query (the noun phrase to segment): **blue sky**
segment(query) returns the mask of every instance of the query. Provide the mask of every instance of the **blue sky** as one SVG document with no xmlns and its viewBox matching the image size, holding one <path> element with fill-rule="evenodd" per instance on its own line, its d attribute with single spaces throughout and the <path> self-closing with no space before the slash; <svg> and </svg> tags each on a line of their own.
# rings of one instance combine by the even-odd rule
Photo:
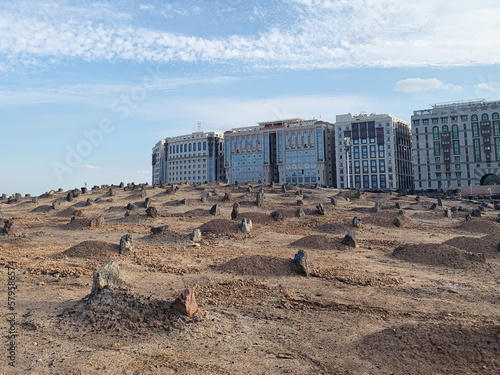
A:
<svg viewBox="0 0 500 375">
<path fill-rule="evenodd" d="M 250 126 L 258 122 L 294 117 L 317 118 L 335 123 L 335 115 L 346 113 L 388 113 L 409 121 L 413 110 L 427 108 L 429 104 L 460 100 L 500 100 L 500 3 L 496 0 L 423 0 L 416 2 L 393 0 L 285 0 L 279 1 L 225 0 L 203 1 L 0 1 L 0 150 L 3 157 L 0 166 L 0 192 L 40 194 L 53 188 L 71 188 L 104 183 L 151 181 L 151 149 L 159 139 L 196 131 L 198 121 L 204 130 L 224 131 L 233 127 Z"/>
</svg>

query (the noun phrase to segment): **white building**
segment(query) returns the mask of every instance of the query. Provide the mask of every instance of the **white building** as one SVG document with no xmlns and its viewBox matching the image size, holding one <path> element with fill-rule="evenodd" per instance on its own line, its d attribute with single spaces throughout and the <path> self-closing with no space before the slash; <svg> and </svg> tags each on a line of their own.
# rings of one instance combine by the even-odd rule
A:
<svg viewBox="0 0 500 375">
<path fill-rule="evenodd" d="M 187 181 L 191 183 L 200 183 L 225 180 L 223 164 L 223 134 L 216 132 L 196 132 L 191 134 L 174 137 L 170 137 L 158 143 L 163 142 L 164 156 L 164 168 L 163 177 L 159 182 L 172 183 L 178 183 Z M 155 181 L 155 176 L 153 173 L 153 181 Z M 156 146 L 153 150 L 154 155 Z"/>
<path fill-rule="evenodd" d="M 388 114 L 354 115 L 350 114 L 336 115 L 335 134 L 336 150 L 337 187 L 342 188 L 355 187 L 369 189 L 414 189 L 411 129 L 410 125 L 404 121 Z"/>
<path fill-rule="evenodd" d="M 457 102 L 438 105 L 433 105 L 431 109 L 416 110 L 411 118 L 413 129 L 414 159 L 415 160 L 414 171 L 416 183 L 416 189 L 435 189 L 447 187 L 500 184 L 500 101 L 479 101 Z"/>
<path fill-rule="evenodd" d="M 165 140 L 161 140 L 153 147 L 152 156 L 152 184 L 158 184 L 164 180 L 165 166 Z"/>
<path fill-rule="evenodd" d="M 332 147 L 334 131 L 331 123 L 315 120 L 290 119 L 258 123 L 257 126 L 237 128 L 224 132 L 225 148 L 224 160 L 227 178 L 230 183 L 241 182 L 256 183 L 260 182 L 265 183 L 274 182 L 278 183 L 319 184 L 331 186 L 335 183 L 335 174 Z"/>
</svg>

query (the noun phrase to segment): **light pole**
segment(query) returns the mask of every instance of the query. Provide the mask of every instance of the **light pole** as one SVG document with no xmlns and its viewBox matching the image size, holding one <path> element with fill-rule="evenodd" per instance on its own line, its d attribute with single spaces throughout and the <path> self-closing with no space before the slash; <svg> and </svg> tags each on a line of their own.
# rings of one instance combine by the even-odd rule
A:
<svg viewBox="0 0 500 375">
<path fill-rule="evenodd" d="M 346 153 L 346 162 L 347 180 L 347 188 L 350 188 L 350 181 L 349 162 L 349 154 L 351 143 L 351 138 L 349 137 L 344 137 L 344 145 Z"/>
</svg>

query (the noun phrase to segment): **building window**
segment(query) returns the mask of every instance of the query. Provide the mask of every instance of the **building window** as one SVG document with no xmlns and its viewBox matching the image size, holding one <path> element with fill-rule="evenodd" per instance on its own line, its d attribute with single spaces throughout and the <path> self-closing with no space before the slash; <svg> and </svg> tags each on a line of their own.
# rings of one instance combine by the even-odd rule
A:
<svg viewBox="0 0 500 375">
<path fill-rule="evenodd" d="M 439 142 L 434 142 L 434 156 L 440 156 L 440 146 Z"/>
<path fill-rule="evenodd" d="M 480 147 L 479 140 L 480 139 L 474 139 L 473 142 L 474 147 L 474 151 L 475 161 L 481 161 Z"/>
<path fill-rule="evenodd" d="M 436 126 L 434 127 L 433 128 L 433 139 L 435 140 L 439 140 L 439 130 L 437 126 Z"/>
<path fill-rule="evenodd" d="M 424 124 L 429 124 L 429 119 L 423 119 L 422 122 Z"/>
<path fill-rule="evenodd" d="M 449 130 L 448 126 L 446 125 L 445 124 L 442 128 L 442 132 L 448 132 Z"/>
<path fill-rule="evenodd" d="M 468 120 L 468 116 L 466 115 L 462 115 L 461 117 L 461 121 L 466 122 Z"/>
<path fill-rule="evenodd" d="M 456 155 L 460 154 L 459 143 L 458 139 L 453 141 L 453 146 L 454 154 Z"/>
<path fill-rule="evenodd" d="M 499 121 L 493 121 L 493 130 L 494 136 L 499 136 L 500 134 L 500 130 Z"/>
<path fill-rule="evenodd" d="M 472 115 L 471 117 L 471 121 L 478 121 L 478 116 L 476 115 Z"/>
<path fill-rule="evenodd" d="M 479 137 L 479 130 L 478 123 L 472 123 L 473 135 L 473 137 Z"/>
<path fill-rule="evenodd" d="M 419 125 L 420 120 L 415 120 L 413 121 L 414 125 Z"/>
<path fill-rule="evenodd" d="M 437 118 L 432 118 L 432 124 L 437 124 L 439 119 Z"/>
<path fill-rule="evenodd" d="M 448 118 L 446 117 L 442 117 L 441 120 L 442 123 L 447 123 L 448 122 Z"/>
<path fill-rule="evenodd" d="M 454 138 L 458 138 L 459 136 L 459 134 L 458 125 L 454 124 L 452 127 L 452 137 Z"/>
<path fill-rule="evenodd" d="M 492 114 L 492 119 L 499 119 L 499 113 L 496 113 L 496 112 Z"/>
<path fill-rule="evenodd" d="M 495 138 L 495 143 L 496 159 L 498 161 L 500 161 L 500 138 Z"/>
<path fill-rule="evenodd" d="M 484 113 L 483 115 L 482 113 L 481 120 L 486 121 L 490 118 L 489 117 L 488 114 Z"/>
</svg>

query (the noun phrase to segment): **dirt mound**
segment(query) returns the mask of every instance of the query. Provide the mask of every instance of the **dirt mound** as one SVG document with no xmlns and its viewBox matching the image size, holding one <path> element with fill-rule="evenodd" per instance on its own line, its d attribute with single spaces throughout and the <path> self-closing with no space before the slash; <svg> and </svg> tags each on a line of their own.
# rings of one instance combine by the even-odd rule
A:
<svg viewBox="0 0 500 375">
<path fill-rule="evenodd" d="M 481 253 L 485 254 L 486 258 L 493 257 L 500 257 L 500 252 L 498 248 L 496 243 L 484 239 L 471 237 L 461 236 L 460 237 L 456 237 L 443 242 L 443 244 L 453 246 L 460 249 L 467 251 Z"/>
<path fill-rule="evenodd" d="M 271 224 L 275 222 L 271 215 L 269 214 L 258 212 L 243 212 L 238 215 L 237 221 L 238 219 L 241 223 L 242 218 L 246 218 L 252 220 L 252 223 L 255 224 L 267 225 Z"/>
<path fill-rule="evenodd" d="M 73 207 L 69 207 L 59 212 L 54 216 L 58 217 L 72 217 L 73 215 L 73 213 L 77 210 Z"/>
<path fill-rule="evenodd" d="M 370 360 L 382 373 L 405 374 L 467 374 L 471 373 L 492 374 L 500 373 L 500 325 L 470 326 L 452 323 L 437 324 L 421 323 L 419 324 L 407 324 L 400 327 L 390 328 L 371 335 L 367 336 L 359 342 L 358 348 L 362 356 Z"/>
<path fill-rule="evenodd" d="M 322 235 L 310 235 L 302 238 L 291 243 L 290 246 L 300 248 L 312 249 L 319 250 L 337 250 L 346 249 L 347 247 L 341 244 L 341 238 L 333 238 Z"/>
<path fill-rule="evenodd" d="M 500 241 L 500 233 L 492 233 L 480 238 L 483 240 L 485 240 L 491 242 L 495 244 L 498 244 Z"/>
<path fill-rule="evenodd" d="M 181 316 L 172 307 L 173 300 L 169 301 L 157 300 L 135 295 L 123 290 L 112 290 L 106 288 L 95 295 L 84 298 L 62 312 L 58 317 L 61 318 L 58 325 L 61 330 L 104 332 L 113 332 L 118 335 L 141 330 L 156 330 L 169 331 L 171 327 L 175 327 L 179 325 L 184 325 L 187 321 L 192 322 L 201 320 L 202 316 L 198 313 L 191 318 Z"/>
<path fill-rule="evenodd" d="M 353 268 L 346 268 L 338 267 L 334 268 L 314 267 L 311 272 L 311 276 L 318 277 L 337 282 L 350 285 L 363 286 L 381 286 L 401 284 L 403 281 L 393 276 L 382 273 L 372 272 L 365 270 Z"/>
<path fill-rule="evenodd" d="M 61 226 L 61 229 L 72 230 L 80 230 L 85 229 L 90 227 L 90 224 L 91 220 L 87 218 L 74 218 L 76 219 L 72 220 L 68 223 Z"/>
<path fill-rule="evenodd" d="M 210 210 L 208 209 L 193 209 L 195 210 L 190 210 L 185 212 L 183 215 L 184 216 L 210 216 Z"/>
<path fill-rule="evenodd" d="M 211 233 L 217 235 L 232 235 L 238 233 L 240 230 L 240 221 L 233 221 L 225 219 L 214 219 L 198 227 L 202 233 Z"/>
<path fill-rule="evenodd" d="M 219 283 L 201 286 L 196 286 L 196 298 L 200 306 L 205 306 L 210 305 L 215 306 L 238 307 L 251 305 L 256 306 L 257 304 L 278 303 L 280 299 L 284 297 L 284 293 L 280 286 L 273 287 L 269 287 L 260 281 L 254 278 L 246 280 L 239 279 L 219 282 Z"/>
<path fill-rule="evenodd" d="M 80 243 L 64 251 L 59 255 L 66 256 L 72 258 L 77 258 L 96 259 L 104 261 L 107 260 L 114 259 L 119 257 L 119 245 L 103 241 L 92 240 L 88 240 Z"/>
<path fill-rule="evenodd" d="M 350 229 L 353 229 L 352 226 L 340 223 L 330 223 L 326 224 L 320 225 L 314 228 L 315 231 L 322 233 L 339 234 L 343 234 L 347 233 Z"/>
<path fill-rule="evenodd" d="M 489 220 L 481 219 L 475 219 L 468 221 L 461 224 L 454 228 L 459 230 L 468 232 L 477 233 L 481 233 L 490 234 L 495 233 L 500 231 L 500 224 Z"/>
<path fill-rule="evenodd" d="M 394 220 L 398 215 L 398 211 L 381 211 L 371 215 L 362 217 L 363 224 L 368 224 L 383 227 L 392 227 L 398 229 L 394 224 Z M 404 227 L 407 228 L 415 228 L 419 227 L 419 223 L 415 221 L 406 215 L 401 215 L 405 218 Z"/>
<path fill-rule="evenodd" d="M 46 213 L 52 211 L 53 209 L 51 205 L 43 205 L 36 207 L 29 212 L 36 213 Z"/>
<path fill-rule="evenodd" d="M 419 244 L 410 244 L 397 247 L 392 254 L 392 255 L 398 259 L 407 261 L 435 266 L 442 266 L 456 268 L 470 268 L 479 265 L 481 262 L 469 259 L 468 252 L 445 244 L 435 244 L 421 243 Z"/>
<path fill-rule="evenodd" d="M 189 235 L 183 235 L 170 230 L 166 230 L 162 232 L 157 234 L 150 234 L 143 237 L 137 239 L 137 242 L 151 245 L 166 246 L 173 246 L 171 245 L 182 246 L 188 244 L 190 241 Z"/>
<path fill-rule="evenodd" d="M 292 260 L 290 259 L 279 258 L 271 256 L 254 255 L 252 256 L 246 256 L 235 258 L 217 267 L 218 270 L 223 272 L 234 273 L 242 275 L 265 276 L 288 276 L 292 271 Z"/>
</svg>

